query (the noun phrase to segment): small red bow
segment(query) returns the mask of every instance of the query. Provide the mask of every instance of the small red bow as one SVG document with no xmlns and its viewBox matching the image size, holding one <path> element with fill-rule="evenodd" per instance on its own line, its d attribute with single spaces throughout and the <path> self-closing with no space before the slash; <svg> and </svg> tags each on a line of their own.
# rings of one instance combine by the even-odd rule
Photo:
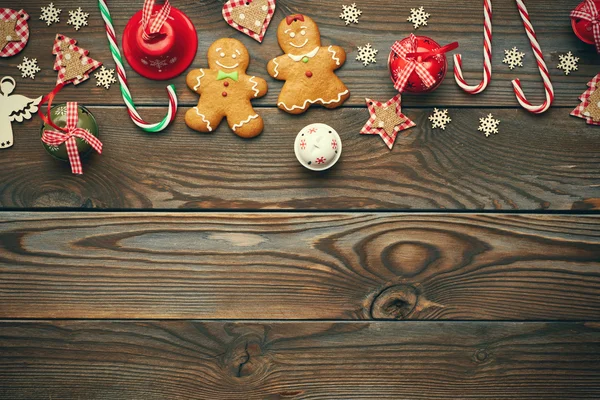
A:
<svg viewBox="0 0 600 400">
<path fill-rule="evenodd" d="M 405 60 L 407 64 L 402 70 L 398 72 L 394 86 L 399 92 L 403 92 L 410 76 L 415 70 L 427 89 L 436 83 L 435 79 L 422 63 L 427 58 L 450 51 L 458 47 L 458 43 L 454 42 L 441 48 L 426 52 L 417 52 L 418 48 L 417 39 L 414 34 L 410 34 L 409 40 L 402 44 L 402 41 L 396 41 L 392 47 L 392 51 L 401 58 Z"/>
<path fill-rule="evenodd" d="M 305 21 L 304 16 L 300 14 L 295 14 L 297 15 L 291 15 L 286 17 L 286 21 L 287 25 L 291 25 L 294 21 L 299 21 L 303 22 Z"/>
<path fill-rule="evenodd" d="M 583 8 L 579 10 L 573 10 L 570 15 L 573 18 L 579 18 L 588 21 L 592 24 L 592 28 L 595 42 L 597 49 L 597 51 L 600 55 L 600 13 L 599 13 L 594 0 L 586 0 Z"/>
<path fill-rule="evenodd" d="M 48 130 L 44 130 L 42 137 L 43 142 L 50 146 L 58 146 L 65 143 L 72 171 L 73 174 L 82 175 L 83 171 L 79 154 L 76 138 L 80 138 L 89 144 L 95 150 L 100 154 L 102 153 L 102 143 L 93 135 L 88 130 L 77 127 L 78 119 L 78 107 L 76 102 L 68 102 L 66 108 L 67 123 L 65 128 L 59 128 L 48 120 L 46 123 L 50 122 L 51 125 L 58 129 L 58 131 Z"/>
</svg>

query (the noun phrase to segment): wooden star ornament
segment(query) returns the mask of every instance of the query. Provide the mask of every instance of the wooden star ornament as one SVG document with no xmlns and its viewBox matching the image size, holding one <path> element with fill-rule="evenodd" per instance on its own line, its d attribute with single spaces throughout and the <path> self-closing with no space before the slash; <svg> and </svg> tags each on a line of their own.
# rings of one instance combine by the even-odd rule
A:
<svg viewBox="0 0 600 400">
<path fill-rule="evenodd" d="M 380 135 L 390 150 L 393 148 L 398 132 L 415 126 L 415 123 L 406 117 L 401 111 L 401 94 L 398 94 L 387 102 L 383 103 L 367 98 L 366 103 L 370 114 L 370 118 L 360 132 L 361 134 Z"/>
</svg>

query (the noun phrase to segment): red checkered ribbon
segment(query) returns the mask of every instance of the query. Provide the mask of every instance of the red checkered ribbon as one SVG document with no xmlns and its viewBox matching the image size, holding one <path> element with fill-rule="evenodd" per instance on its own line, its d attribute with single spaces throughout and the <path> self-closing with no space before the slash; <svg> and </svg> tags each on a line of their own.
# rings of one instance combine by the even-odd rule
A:
<svg viewBox="0 0 600 400">
<path fill-rule="evenodd" d="M 161 28 L 169 16 L 170 15 L 171 7 L 169 0 L 165 0 L 163 7 L 159 10 L 154 19 L 151 23 L 155 0 L 145 0 L 143 7 L 142 17 L 143 33 L 143 40 L 149 40 L 160 31 Z"/>
<path fill-rule="evenodd" d="M 600 55 L 600 14 L 594 0 L 586 0 L 583 8 L 579 10 L 573 10 L 570 15 L 573 18 L 579 18 L 588 21 L 592 24 L 592 29 L 597 50 Z"/>
<path fill-rule="evenodd" d="M 95 150 L 102 155 L 102 144 L 98 138 L 91 134 L 88 130 L 77 127 L 78 121 L 78 107 L 77 102 L 67 102 L 66 111 L 67 122 L 65 128 L 58 127 L 49 117 L 52 101 L 56 94 L 61 90 L 64 85 L 58 85 L 53 91 L 43 99 L 40 105 L 39 114 L 45 124 L 52 126 L 55 130 L 44 130 L 42 137 L 42 141 L 49 146 L 58 146 L 65 143 L 73 175 L 74 174 L 80 175 L 83 174 L 83 170 L 77 146 L 77 138 L 84 140 Z M 48 102 L 48 115 L 43 115 L 41 104 Z"/>
<path fill-rule="evenodd" d="M 407 62 L 406 66 L 398 73 L 396 83 L 395 81 L 394 86 L 400 93 L 404 90 L 409 78 L 411 74 L 415 71 L 421 79 L 425 87 L 430 87 L 435 84 L 435 77 L 432 76 L 422 63 L 423 58 L 414 57 L 418 47 L 417 44 L 417 40 L 414 34 L 411 34 L 409 39 L 404 45 L 399 41 L 395 42 L 391 49 L 394 53 Z"/>
</svg>

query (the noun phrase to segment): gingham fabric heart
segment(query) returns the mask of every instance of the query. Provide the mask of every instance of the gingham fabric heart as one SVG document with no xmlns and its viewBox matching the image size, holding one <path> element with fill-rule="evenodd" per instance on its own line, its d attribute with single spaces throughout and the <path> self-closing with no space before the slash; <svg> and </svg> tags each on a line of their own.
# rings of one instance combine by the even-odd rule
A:
<svg viewBox="0 0 600 400">
<path fill-rule="evenodd" d="M 21 52 L 28 42 L 29 36 L 29 29 L 27 21 L 29 19 L 29 15 L 23 10 L 16 11 L 8 8 L 0 8 L 0 20 L 7 22 L 10 21 L 17 21 L 14 27 L 20 41 L 8 41 L 6 45 L 0 50 L 0 57 L 11 57 Z"/>
<path fill-rule="evenodd" d="M 222 13 L 225 20 L 229 25 L 261 43 L 273 16 L 276 7 L 275 0 L 229 0 L 223 5 Z"/>
</svg>

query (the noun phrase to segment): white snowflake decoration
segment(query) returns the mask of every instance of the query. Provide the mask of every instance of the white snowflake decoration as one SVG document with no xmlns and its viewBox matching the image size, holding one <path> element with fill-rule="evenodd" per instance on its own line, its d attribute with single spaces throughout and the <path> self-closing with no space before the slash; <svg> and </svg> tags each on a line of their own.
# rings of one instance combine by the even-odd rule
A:
<svg viewBox="0 0 600 400">
<path fill-rule="evenodd" d="M 440 128 L 443 130 L 445 130 L 447 124 L 451 123 L 451 119 L 448 115 L 448 111 L 447 109 L 443 110 L 439 110 L 436 108 L 434 108 L 434 112 L 430 117 L 429 115 L 429 119 L 432 123 L 432 129 Z"/>
<path fill-rule="evenodd" d="M 49 27 L 52 23 L 57 23 L 60 21 L 59 16 L 62 10 L 60 9 L 55 8 L 53 3 L 51 3 L 46 7 L 41 7 L 41 11 L 40 20 L 44 20 Z"/>
<path fill-rule="evenodd" d="M 430 14 L 424 11 L 424 7 L 421 7 L 417 9 L 411 9 L 411 14 L 407 21 L 412 22 L 414 26 L 414 29 L 418 29 L 421 26 L 427 26 L 427 21 L 430 16 Z"/>
<path fill-rule="evenodd" d="M 494 119 L 493 115 L 492 114 L 488 114 L 488 116 L 484 118 L 480 118 L 480 125 L 478 129 L 480 131 L 484 132 L 486 136 L 487 137 L 488 137 L 492 134 L 497 134 L 499 133 L 498 128 L 499 123 L 502 121 Z"/>
<path fill-rule="evenodd" d="M 82 26 L 86 26 L 88 25 L 87 18 L 89 17 L 89 13 L 87 13 L 83 12 L 81 7 L 80 6 L 77 10 L 73 10 L 69 11 L 69 19 L 66 24 L 73 25 L 73 26 L 75 30 L 79 30 Z"/>
<path fill-rule="evenodd" d="M 348 25 L 352 23 L 358 24 L 358 18 L 362 15 L 362 11 L 360 10 L 356 7 L 356 3 L 354 3 L 350 6 L 344 5 L 342 5 L 343 11 L 340 15 L 340 18 L 344 20 L 346 25 Z"/>
<path fill-rule="evenodd" d="M 378 50 L 372 48 L 371 44 L 367 43 L 364 47 L 358 46 L 358 54 L 356 58 L 356 60 L 361 61 L 363 61 L 363 66 L 367 66 L 372 63 L 376 63 L 376 56 L 378 52 Z"/>
<path fill-rule="evenodd" d="M 53 112 L 58 116 L 62 116 L 66 115 L 66 106 L 60 106 Z"/>
<path fill-rule="evenodd" d="M 22 78 L 26 78 L 28 77 L 32 79 L 36 78 L 35 77 L 35 74 L 40 71 L 40 69 L 37 64 L 37 59 L 29 59 L 25 56 L 22 63 L 17 66 L 17 67 L 22 73 Z"/>
<path fill-rule="evenodd" d="M 504 50 L 505 54 L 505 58 L 503 59 L 503 63 L 508 64 L 510 69 L 514 69 L 517 66 L 523 67 L 523 61 L 522 63 L 523 58 L 525 55 L 525 53 L 519 52 L 517 48 L 513 47 L 512 49 L 508 50 Z"/>
<path fill-rule="evenodd" d="M 102 86 L 106 89 L 109 90 L 112 83 L 116 83 L 115 75 L 115 69 L 106 69 L 103 65 L 100 70 L 94 74 L 97 81 L 97 86 Z"/>
<path fill-rule="evenodd" d="M 577 62 L 578 64 L 579 58 L 574 56 L 570 51 L 568 53 L 563 55 L 559 55 L 560 64 L 556 68 L 564 70 L 565 75 L 569 75 L 571 71 L 577 71 L 578 67 Z"/>
</svg>

